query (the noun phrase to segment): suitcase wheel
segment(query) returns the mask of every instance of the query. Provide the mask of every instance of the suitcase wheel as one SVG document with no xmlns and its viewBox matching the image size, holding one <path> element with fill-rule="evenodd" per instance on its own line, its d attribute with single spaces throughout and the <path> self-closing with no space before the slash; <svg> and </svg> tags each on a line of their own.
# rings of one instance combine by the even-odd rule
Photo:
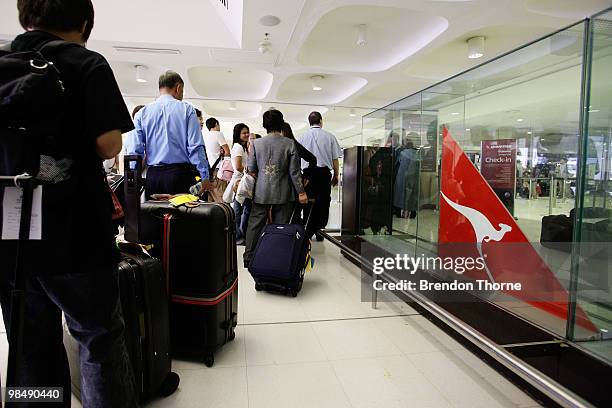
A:
<svg viewBox="0 0 612 408">
<path fill-rule="evenodd" d="M 213 354 L 209 354 L 204 357 L 204 364 L 208 367 L 210 368 L 211 367 L 214 365 L 214 356 Z"/>
<path fill-rule="evenodd" d="M 287 293 L 292 297 L 297 297 L 298 293 L 298 291 L 296 290 L 289 290 Z"/>
<path fill-rule="evenodd" d="M 173 372 L 170 372 L 164 381 L 160 389 L 159 394 L 163 397 L 167 397 L 173 394 L 177 389 L 180 383 L 180 379 L 179 375 Z"/>
<path fill-rule="evenodd" d="M 261 291 L 263 290 L 263 286 L 257 283 L 255 285 L 255 290 L 257 291 Z"/>
</svg>

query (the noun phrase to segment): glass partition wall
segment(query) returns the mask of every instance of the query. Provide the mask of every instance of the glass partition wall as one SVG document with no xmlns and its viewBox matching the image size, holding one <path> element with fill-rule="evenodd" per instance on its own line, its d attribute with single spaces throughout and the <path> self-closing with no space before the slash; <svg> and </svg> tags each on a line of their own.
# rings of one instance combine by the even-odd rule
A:
<svg viewBox="0 0 612 408">
<path fill-rule="evenodd" d="M 585 20 L 363 117 L 362 134 L 364 172 L 361 205 L 362 238 L 391 252 L 430 256 L 443 256 L 453 244 L 473 243 L 481 255 L 490 256 L 480 272 L 462 275 L 463 279 L 486 279 L 499 282 L 521 282 L 526 289 L 521 293 L 487 291 L 486 298 L 516 315 L 573 341 L 584 341 L 585 346 L 612 360 L 612 341 L 606 341 L 612 326 L 610 251 L 612 235 L 611 145 L 612 137 L 612 29 L 611 14 L 604 14 L 592 20 Z"/>
</svg>

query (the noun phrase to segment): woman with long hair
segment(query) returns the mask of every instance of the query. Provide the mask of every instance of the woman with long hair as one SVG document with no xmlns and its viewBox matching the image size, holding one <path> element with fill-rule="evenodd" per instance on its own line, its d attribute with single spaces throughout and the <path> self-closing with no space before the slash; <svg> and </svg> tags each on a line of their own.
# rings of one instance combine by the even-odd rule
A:
<svg viewBox="0 0 612 408">
<path fill-rule="evenodd" d="M 245 168 L 247 161 L 247 148 L 250 136 L 250 129 L 245 123 L 239 123 L 234 126 L 233 133 L 233 145 L 231 151 L 231 158 L 234 171 L 233 179 L 230 183 L 230 186 L 237 186 L 241 177 L 245 172 Z M 232 206 L 235 214 L 236 224 L 236 238 L 238 246 L 245 244 L 246 229 L 248 224 L 248 220 L 251 207 L 251 200 L 247 199 L 241 204 L 234 196 Z"/>
</svg>

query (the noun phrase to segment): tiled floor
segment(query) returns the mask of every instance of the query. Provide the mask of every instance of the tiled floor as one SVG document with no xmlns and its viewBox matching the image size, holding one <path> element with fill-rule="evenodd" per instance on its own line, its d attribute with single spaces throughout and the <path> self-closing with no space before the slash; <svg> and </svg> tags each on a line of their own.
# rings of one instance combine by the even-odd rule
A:
<svg viewBox="0 0 612 408">
<path fill-rule="evenodd" d="M 297 298 L 283 297 L 255 291 L 251 278 L 246 271 L 240 270 L 240 323 L 235 340 L 217 353 L 214 368 L 208 368 L 198 361 L 174 361 L 173 368 L 181 377 L 180 389 L 171 397 L 151 402 L 149 407 L 247 407 L 251 408 L 296 407 L 310 408 L 431 407 L 538 407 L 537 403 L 404 303 L 380 303 L 377 311 L 360 301 L 360 270 L 341 257 L 338 250 L 329 243 L 314 243 L 315 270 L 307 276 L 303 290 Z M 3 378 L 6 365 L 6 336 L 2 335 L 1 342 Z M 73 398 L 73 406 L 81 406 Z"/>
</svg>

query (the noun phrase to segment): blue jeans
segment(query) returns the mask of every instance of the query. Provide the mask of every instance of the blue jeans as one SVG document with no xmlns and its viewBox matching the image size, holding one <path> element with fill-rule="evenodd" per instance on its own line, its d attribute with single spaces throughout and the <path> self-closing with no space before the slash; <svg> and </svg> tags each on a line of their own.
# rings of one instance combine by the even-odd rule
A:
<svg viewBox="0 0 612 408">
<path fill-rule="evenodd" d="M 236 224 L 236 239 L 238 240 L 246 238 L 246 232 L 248 224 L 249 215 L 250 215 L 252 204 L 252 200 L 246 199 L 242 205 L 238 201 L 234 200 L 235 201 L 231 204 L 235 214 Z"/>
<path fill-rule="evenodd" d="M 55 406 L 70 407 L 71 393 L 69 369 L 67 357 L 63 343 L 62 310 L 70 331 L 79 344 L 81 371 L 81 397 L 85 408 L 122 407 L 138 407 L 135 382 L 123 334 L 124 326 L 119 299 L 117 271 L 116 267 L 109 270 L 97 270 L 90 273 L 58 275 L 28 278 L 27 288 L 22 362 L 17 382 L 20 386 L 43 387 L 64 387 L 64 403 Z M 10 293 L 13 283 L 4 278 L 0 283 L 0 299 L 6 328 L 10 331 Z M 31 404 L 34 408 L 40 404 Z"/>
</svg>

